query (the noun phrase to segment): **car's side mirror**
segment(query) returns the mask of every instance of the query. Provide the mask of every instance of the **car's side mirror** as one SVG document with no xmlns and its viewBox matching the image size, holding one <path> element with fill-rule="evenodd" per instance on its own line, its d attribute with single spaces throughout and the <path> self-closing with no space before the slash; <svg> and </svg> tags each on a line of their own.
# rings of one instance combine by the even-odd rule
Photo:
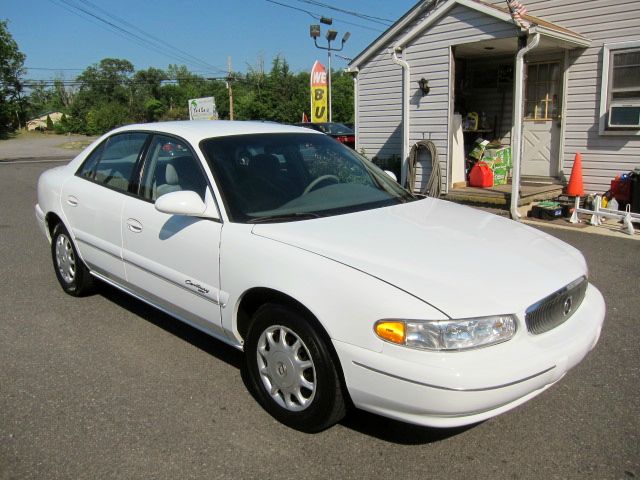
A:
<svg viewBox="0 0 640 480">
<path fill-rule="evenodd" d="M 398 181 L 396 176 L 394 172 L 388 170 L 384 170 L 384 172 L 396 182 Z"/>
<path fill-rule="evenodd" d="M 195 217 L 218 218 L 206 213 L 207 207 L 198 194 L 193 191 L 181 191 L 171 192 L 163 195 L 158 198 L 155 203 L 155 207 L 158 211 L 169 214 L 191 216 Z"/>
</svg>

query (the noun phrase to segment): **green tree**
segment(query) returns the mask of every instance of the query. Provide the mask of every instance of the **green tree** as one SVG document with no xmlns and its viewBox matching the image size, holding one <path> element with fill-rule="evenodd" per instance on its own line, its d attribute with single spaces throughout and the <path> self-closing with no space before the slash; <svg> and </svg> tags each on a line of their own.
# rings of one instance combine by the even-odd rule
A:
<svg viewBox="0 0 640 480">
<path fill-rule="evenodd" d="M 53 122 L 50 116 L 51 115 L 47 115 L 46 120 L 46 129 L 50 131 L 53 130 L 54 126 Z"/>
<path fill-rule="evenodd" d="M 98 134 L 106 132 L 111 128 L 134 121 L 133 94 L 131 76 L 135 69 L 129 60 L 106 58 L 84 70 L 76 79 L 82 83 L 71 105 L 70 112 L 72 117 L 69 122 L 71 131 L 89 134 Z M 115 116 L 110 119 L 106 117 L 110 114 Z"/>
<path fill-rule="evenodd" d="M 165 105 L 160 101 L 162 82 L 167 79 L 167 75 L 163 70 L 152 67 L 146 70 L 138 70 L 133 76 L 133 89 L 132 116 L 135 121 L 144 122 L 151 122 L 159 120 L 166 109 Z"/>
<path fill-rule="evenodd" d="M 354 123 L 354 90 L 353 77 L 347 73 L 342 71 L 332 72 L 332 118 L 334 122 Z"/>
<path fill-rule="evenodd" d="M 8 30 L 8 25 L 7 21 L 0 21 L 0 136 L 3 136 L 22 124 L 24 120 L 24 103 L 21 94 L 23 89 L 21 78 L 25 72 L 23 67 L 25 58 L 24 54 L 20 52 L 17 44 Z"/>
<path fill-rule="evenodd" d="M 53 101 L 54 91 L 47 87 L 45 83 L 41 81 L 32 86 L 28 99 L 29 106 L 27 110 L 27 114 L 28 118 L 32 118 L 38 116 L 47 111 L 53 110 L 49 107 Z"/>
<path fill-rule="evenodd" d="M 240 88 L 234 89 L 234 95 L 237 99 L 237 119 L 265 120 L 289 123 L 298 121 L 308 102 L 309 89 L 308 85 L 309 75 L 305 73 L 295 74 L 291 71 L 288 63 L 282 56 L 276 56 L 273 61 L 271 71 L 267 74 L 260 72 L 250 71 L 239 84 Z"/>
</svg>

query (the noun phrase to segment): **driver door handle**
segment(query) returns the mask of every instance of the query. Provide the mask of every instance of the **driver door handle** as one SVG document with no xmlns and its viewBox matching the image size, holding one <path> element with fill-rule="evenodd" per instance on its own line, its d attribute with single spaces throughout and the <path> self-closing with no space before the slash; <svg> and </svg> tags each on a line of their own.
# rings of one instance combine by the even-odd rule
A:
<svg viewBox="0 0 640 480">
<path fill-rule="evenodd" d="M 142 232 L 143 228 L 142 224 L 138 221 L 132 218 L 128 218 L 126 222 L 129 230 L 134 233 L 138 233 Z"/>
</svg>

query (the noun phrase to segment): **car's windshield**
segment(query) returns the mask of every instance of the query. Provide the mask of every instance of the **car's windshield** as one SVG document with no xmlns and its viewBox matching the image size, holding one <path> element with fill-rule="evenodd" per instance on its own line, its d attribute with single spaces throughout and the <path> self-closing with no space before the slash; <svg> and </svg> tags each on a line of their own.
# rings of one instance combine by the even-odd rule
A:
<svg viewBox="0 0 640 480">
<path fill-rule="evenodd" d="M 350 149 L 323 135 L 308 133 L 280 133 L 276 134 L 256 134 L 220 137 L 203 140 L 200 145 L 217 179 L 230 219 L 235 222 L 286 221 L 338 214 L 407 202 L 415 198 L 376 166 Z"/>
</svg>

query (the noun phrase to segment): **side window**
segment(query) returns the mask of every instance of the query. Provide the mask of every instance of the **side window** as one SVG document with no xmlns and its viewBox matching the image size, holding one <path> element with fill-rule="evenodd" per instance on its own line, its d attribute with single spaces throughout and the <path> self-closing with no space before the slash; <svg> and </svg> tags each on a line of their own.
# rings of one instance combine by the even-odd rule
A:
<svg viewBox="0 0 640 480">
<path fill-rule="evenodd" d="M 98 183 L 105 185 L 120 191 L 126 191 L 128 190 L 135 165 L 141 150 L 148 136 L 146 133 L 135 132 L 129 133 L 118 134 L 109 138 L 103 148 L 102 155 L 93 169 L 93 175 L 85 177 L 91 179 Z"/>
<path fill-rule="evenodd" d="M 634 41 L 607 44 L 603 47 L 599 134 L 604 135 L 640 135 L 640 41 Z"/>
<path fill-rule="evenodd" d="M 198 160 L 185 143 L 175 138 L 161 135 L 156 135 L 150 144 L 144 169 L 141 187 L 141 194 L 146 200 L 154 201 L 160 196 L 170 192 L 187 190 L 195 191 L 204 201 L 207 184 L 206 178 Z"/>
<path fill-rule="evenodd" d="M 102 154 L 106 142 L 102 142 L 97 148 L 93 150 L 85 160 L 80 168 L 76 174 L 81 177 L 92 180 L 95 178 L 95 172 L 96 166 Z"/>
</svg>

